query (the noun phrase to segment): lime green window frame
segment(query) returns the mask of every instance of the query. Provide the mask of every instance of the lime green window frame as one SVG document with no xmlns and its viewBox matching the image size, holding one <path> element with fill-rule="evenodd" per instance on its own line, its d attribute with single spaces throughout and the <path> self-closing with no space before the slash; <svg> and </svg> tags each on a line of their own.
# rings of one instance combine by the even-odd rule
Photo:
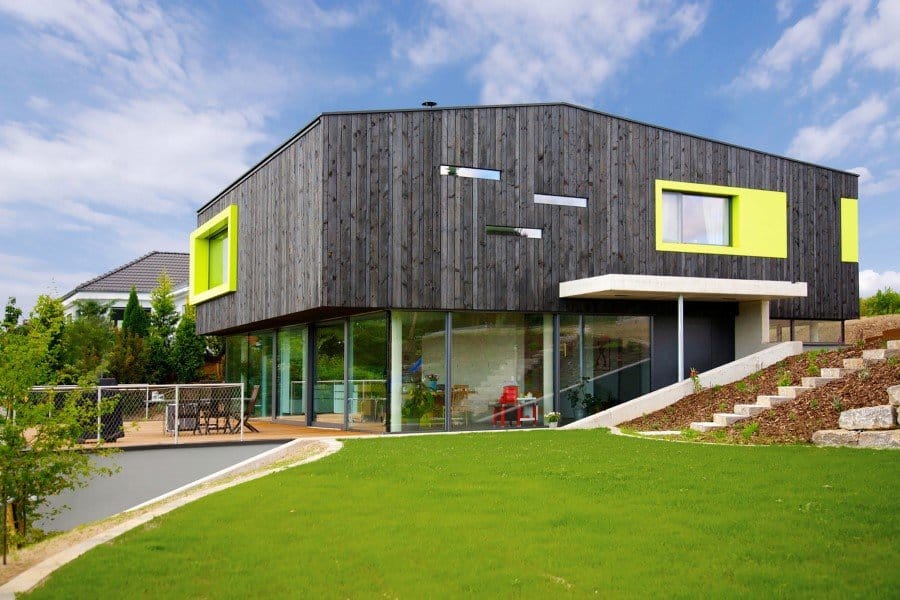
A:
<svg viewBox="0 0 900 600">
<path fill-rule="evenodd" d="M 787 210 L 787 194 L 782 192 L 687 182 L 655 180 L 656 251 L 660 251 L 776 258 L 787 258 L 788 243 Z M 725 197 L 730 199 L 730 239 L 727 245 L 670 242 L 664 239 L 663 192 L 677 192 L 689 194 Z"/>
<path fill-rule="evenodd" d="M 858 199 L 841 198 L 841 261 L 859 263 L 858 214 Z"/>
<path fill-rule="evenodd" d="M 237 290 L 237 253 L 238 209 L 237 205 L 230 205 L 191 233 L 190 242 L 189 300 L 191 304 L 197 304 Z"/>
</svg>

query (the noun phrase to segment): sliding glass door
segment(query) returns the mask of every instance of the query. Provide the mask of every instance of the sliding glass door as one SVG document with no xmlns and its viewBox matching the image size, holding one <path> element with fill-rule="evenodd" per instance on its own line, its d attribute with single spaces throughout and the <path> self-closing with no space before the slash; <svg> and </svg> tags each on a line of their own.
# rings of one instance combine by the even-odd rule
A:
<svg viewBox="0 0 900 600">
<path fill-rule="evenodd" d="M 345 427 L 345 369 L 344 320 L 315 326 L 314 330 L 315 372 L 316 378 L 313 395 L 313 424 L 322 426 Z"/>
</svg>

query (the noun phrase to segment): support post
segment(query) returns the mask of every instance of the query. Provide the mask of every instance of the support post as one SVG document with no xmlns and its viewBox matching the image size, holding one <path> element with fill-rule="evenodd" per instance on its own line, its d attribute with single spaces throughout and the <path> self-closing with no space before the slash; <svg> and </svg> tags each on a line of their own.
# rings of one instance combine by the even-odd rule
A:
<svg viewBox="0 0 900 600">
<path fill-rule="evenodd" d="M 684 373 L 685 369 L 684 362 L 684 296 L 679 294 L 677 304 L 677 317 L 678 371 L 678 382 L 685 380 Z"/>
</svg>

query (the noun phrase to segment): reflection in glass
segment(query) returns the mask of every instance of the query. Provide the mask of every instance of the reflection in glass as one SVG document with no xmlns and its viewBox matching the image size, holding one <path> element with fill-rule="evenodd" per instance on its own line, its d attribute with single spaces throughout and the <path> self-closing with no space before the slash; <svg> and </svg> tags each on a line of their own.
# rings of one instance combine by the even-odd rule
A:
<svg viewBox="0 0 900 600">
<path fill-rule="evenodd" d="M 475 429 L 508 426 L 534 426 L 543 424 L 543 415 L 552 408 L 552 315 L 510 313 L 452 313 L 452 397 L 451 424 L 452 429 Z"/>
<path fill-rule="evenodd" d="M 560 410 L 565 420 L 575 420 L 606 409 L 648 392 L 650 385 L 650 318 L 641 316 L 630 317 L 561 315 L 559 359 L 560 369 Z"/>
<path fill-rule="evenodd" d="M 443 430 L 445 422 L 445 314 L 437 312 L 418 312 L 392 311 L 391 316 L 391 415 L 390 432 Z"/>
<path fill-rule="evenodd" d="M 278 338 L 278 375 L 279 395 L 277 416 L 304 415 L 306 394 L 305 350 L 307 339 L 307 327 L 291 327 L 279 331 Z"/>
<path fill-rule="evenodd" d="M 349 376 L 348 413 L 350 428 L 372 431 L 385 431 L 387 379 L 387 321 L 384 313 L 350 319 L 349 327 Z"/>
<path fill-rule="evenodd" d="M 263 333 L 253 333 L 247 336 L 247 363 L 246 394 L 250 394 L 253 386 L 260 385 L 257 403 L 254 412 L 254 416 L 271 416 L 273 395 L 272 387 L 274 334 L 270 332 Z"/>
<path fill-rule="evenodd" d="M 344 322 L 330 324 L 317 326 L 315 330 L 315 343 L 316 377 L 313 402 L 314 421 L 318 424 L 344 426 L 345 400 L 344 377 Z"/>
</svg>

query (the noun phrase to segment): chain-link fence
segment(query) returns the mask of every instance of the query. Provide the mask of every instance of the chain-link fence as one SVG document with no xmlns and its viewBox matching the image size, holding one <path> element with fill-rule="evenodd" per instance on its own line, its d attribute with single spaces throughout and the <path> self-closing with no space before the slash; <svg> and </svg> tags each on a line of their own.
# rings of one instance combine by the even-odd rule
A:
<svg viewBox="0 0 900 600">
<path fill-rule="evenodd" d="M 145 385 L 123 385 L 84 387 L 71 386 L 35 387 L 31 389 L 31 400 L 60 408 L 68 401 L 74 401 L 79 407 L 78 416 L 82 421 L 82 442 L 110 442 L 121 441 L 133 444 L 177 444 L 180 437 L 219 434 L 229 435 L 243 442 L 245 429 L 252 430 L 248 422 L 251 398 L 245 398 L 243 383 L 218 383 L 212 384 Z"/>
</svg>

